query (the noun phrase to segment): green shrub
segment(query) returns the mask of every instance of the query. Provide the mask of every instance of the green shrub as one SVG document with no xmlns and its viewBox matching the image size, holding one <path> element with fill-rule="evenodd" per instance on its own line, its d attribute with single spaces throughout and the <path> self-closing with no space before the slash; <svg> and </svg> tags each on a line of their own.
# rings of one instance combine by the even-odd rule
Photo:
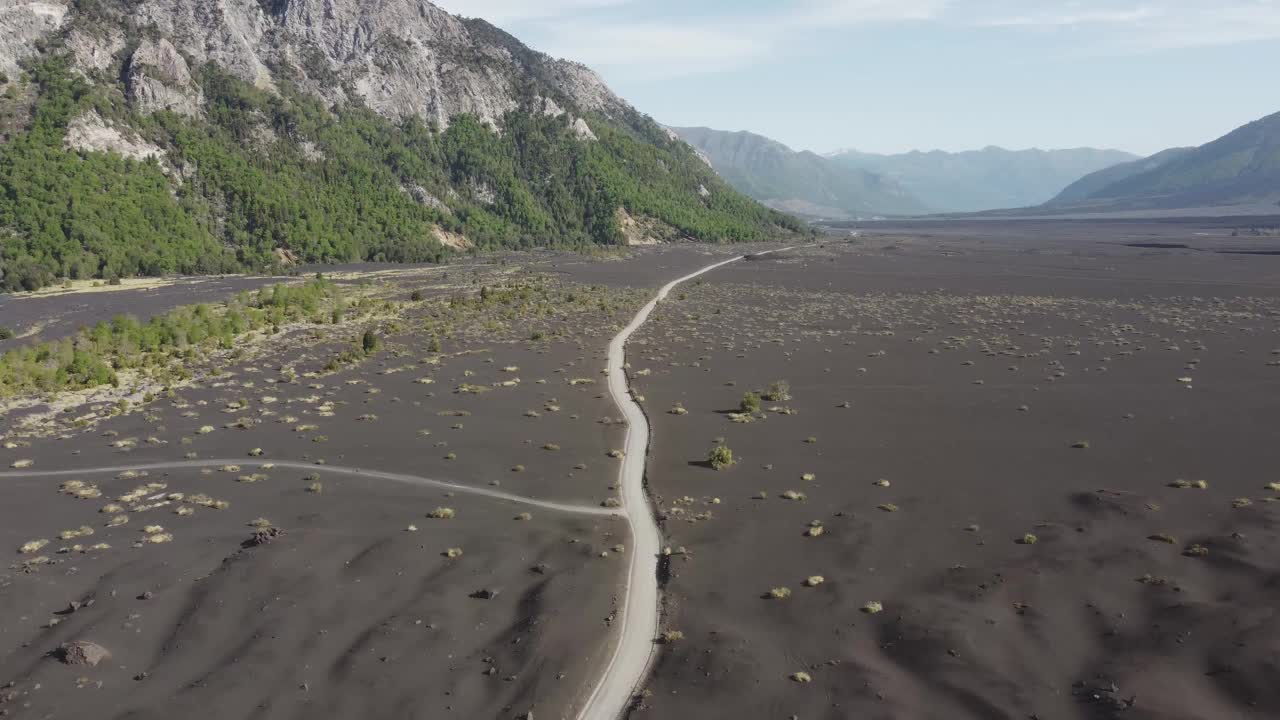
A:
<svg viewBox="0 0 1280 720">
<path fill-rule="evenodd" d="M 722 470 L 732 466 L 735 462 L 732 450 L 727 445 L 717 444 L 711 448 L 708 457 L 708 461 L 714 470 Z"/>
<path fill-rule="evenodd" d="M 771 384 L 770 388 L 764 393 L 763 398 L 771 402 L 783 402 L 791 399 L 789 382 L 785 380 L 780 380 Z"/>
<path fill-rule="evenodd" d="M 217 310 L 205 304 L 181 307 L 143 323 L 125 314 L 84 329 L 69 338 L 12 349 L 0 356 L 0 396 L 87 388 L 119 383 L 117 371 L 127 369 L 181 377 L 188 371 L 176 365 L 200 354 L 194 348 L 233 348 L 236 339 L 252 331 L 307 318 L 328 302 L 339 302 L 334 285 L 322 282 L 312 282 L 302 285 L 280 285 L 238 295 Z"/>
</svg>

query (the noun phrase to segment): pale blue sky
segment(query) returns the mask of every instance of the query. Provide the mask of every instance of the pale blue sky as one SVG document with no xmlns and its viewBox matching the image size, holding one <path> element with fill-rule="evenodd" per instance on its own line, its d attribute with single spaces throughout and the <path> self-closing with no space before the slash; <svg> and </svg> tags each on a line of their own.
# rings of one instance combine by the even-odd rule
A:
<svg viewBox="0 0 1280 720">
<path fill-rule="evenodd" d="M 1013 148 L 1110 147 L 1146 154 L 1172 146 L 1202 144 L 1254 119 L 1280 111 L 1280 0 L 675 0 L 436 0 L 454 13 L 487 18 L 543 52 L 584 62 L 600 72 L 616 92 L 663 123 L 759 132 L 797 148 L 822 152 L 846 147 L 878 152 L 930 149 L 961 150 L 997 145 Z"/>
</svg>

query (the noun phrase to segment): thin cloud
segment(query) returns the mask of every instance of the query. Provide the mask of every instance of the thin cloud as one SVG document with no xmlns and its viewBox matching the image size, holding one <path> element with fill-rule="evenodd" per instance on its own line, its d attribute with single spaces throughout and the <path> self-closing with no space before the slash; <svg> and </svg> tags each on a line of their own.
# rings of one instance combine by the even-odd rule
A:
<svg viewBox="0 0 1280 720">
<path fill-rule="evenodd" d="M 1081 44 L 1074 48 L 1074 54 L 1095 55 L 1114 55 L 1234 44 L 1280 39 L 1280 0 L 1229 0 L 1212 4 L 1198 0 L 1166 0 L 1158 5 L 1151 4 L 1135 5 L 1118 9 L 1100 0 L 1064 3 L 1035 13 L 1022 13 L 1023 8 L 1002 0 L 977 8 L 970 6 L 970 16 L 964 19 L 972 27 L 1008 30 L 1012 32 L 1063 29 L 1089 31 L 1086 35 L 1077 34 L 1072 37 Z"/>
<path fill-rule="evenodd" d="M 1052 33 L 1070 30 L 1071 46 L 1067 55 L 1119 55 L 1280 39 L 1280 0 L 1220 0 L 1212 5 L 1205 0 L 1134 0 L 1126 4 L 1109 0 L 883 0 L 781 0 L 753 11 L 736 4 L 690 4 L 687 14 L 673 13 L 671 4 L 645 0 L 439 0 L 450 12 L 485 18 L 534 41 L 541 50 L 635 79 L 654 79 L 734 71 L 805 51 L 817 34 L 877 26 L 924 24 L 952 32 Z"/>
<path fill-rule="evenodd" d="M 1146 7 L 1119 11 L 1097 10 L 1071 13 L 1026 15 L 983 18 L 973 23 L 977 27 L 1061 27 L 1087 25 L 1130 24 L 1152 19 L 1160 14 L 1156 11 Z"/>
<path fill-rule="evenodd" d="M 651 78 L 712 73 L 742 68 L 789 51 L 801 36 L 818 31 L 846 29 L 864 25 L 925 21 L 939 18 L 951 0 L 842 0 L 835 2 L 804 0 L 788 3 L 782 8 L 750 15 L 737 12 L 717 20 L 618 21 L 599 16 L 584 20 L 572 18 L 538 24 L 550 40 L 544 46 L 545 51 L 605 69 L 617 68 L 631 75 Z"/>
<path fill-rule="evenodd" d="M 630 4 L 632 0 L 437 0 L 436 4 L 452 13 L 466 17 L 477 17 L 496 24 L 560 18 L 585 11 L 617 7 Z"/>
</svg>

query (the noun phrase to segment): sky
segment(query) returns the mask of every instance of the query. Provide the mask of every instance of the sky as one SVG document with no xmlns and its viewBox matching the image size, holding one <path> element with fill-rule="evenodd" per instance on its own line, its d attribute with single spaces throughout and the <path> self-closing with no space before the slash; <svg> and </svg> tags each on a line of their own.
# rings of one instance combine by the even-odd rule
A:
<svg viewBox="0 0 1280 720">
<path fill-rule="evenodd" d="M 877 153 L 937 149 L 956 151 L 995 145 L 1011 148 L 1111 147 L 1145 155 L 1170 147 L 1203 144 L 1249 122 L 1280 110 L 1280 0 L 616 0 L 435 0 L 453 13 L 490 20 L 539 51 L 588 64 L 621 96 L 665 125 L 752 131 L 778 140 L 798 150 L 831 151 L 847 147 Z"/>
</svg>

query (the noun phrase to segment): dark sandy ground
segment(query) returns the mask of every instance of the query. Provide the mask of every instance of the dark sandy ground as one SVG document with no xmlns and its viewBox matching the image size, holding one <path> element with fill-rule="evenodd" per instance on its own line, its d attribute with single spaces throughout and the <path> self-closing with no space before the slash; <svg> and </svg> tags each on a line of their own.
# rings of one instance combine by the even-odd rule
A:
<svg viewBox="0 0 1280 720">
<path fill-rule="evenodd" d="M 607 658 L 628 539 L 623 521 L 607 513 L 619 461 L 607 455 L 623 438 L 601 374 L 607 342 L 647 292 L 563 282 L 557 272 L 528 276 L 520 265 L 497 264 L 381 279 L 369 292 L 404 302 L 414 289 L 426 292 L 426 302 L 406 302 L 391 316 L 317 332 L 307 327 L 286 332 L 239 359 L 209 359 L 221 372 L 180 388 L 116 416 L 104 402 L 31 425 L 29 410 L 4 419 L 0 472 L 31 459 L 31 470 L 85 469 L 69 477 L 5 478 L 0 514 L 0 542 L 14 553 L 0 580 L 0 713 L 15 717 L 380 717 L 457 718 L 567 717 Z M 560 306 L 500 304 L 454 321 L 446 302 L 517 278 L 551 282 Z M 583 508 L 589 512 L 568 512 L 329 471 L 327 465 L 402 473 Z M 67 641 L 99 642 L 113 656 L 96 667 L 66 666 L 50 655 Z M 354 346 L 366 326 L 378 327 L 386 347 L 362 362 L 327 371 L 328 360 Z M 201 469 L 153 469 L 144 478 L 94 473 L 93 468 L 204 459 L 240 458 Z M 266 546 L 243 548 L 259 517 L 287 532 Z M 68 479 L 95 486 L 87 500 L 59 490 Z M 275 461 L 315 464 L 313 469 L 257 466 Z M 438 506 L 456 510 L 453 520 L 427 517 Z M 26 553 L 13 552 L 34 539 L 50 543 Z M 57 613 L 91 598 L 93 603 L 64 616 Z M 666 261 L 650 261 L 653 275 L 663 275 Z M 134 497 L 129 492 L 146 483 L 162 483 Z M 441 337 L 441 352 L 428 351 L 430 337 Z M 93 535 L 59 538 L 85 526 Z M 480 590 L 498 590 L 494 598 L 472 597 Z M 107 527 L 120 514 L 128 524 Z"/>
<path fill-rule="evenodd" d="M 1280 257 L 1217 254 L 1234 242 L 1219 225 L 1173 224 L 885 225 L 853 241 L 729 266 L 677 291 L 628 348 L 633 382 L 655 425 L 648 485 L 662 513 L 668 542 L 666 627 L 684 634 L 664 647 L 637 718 L 1268 718 L 1280 715 L 1276 504 L 1280 446 Z M 0 712 L 13 717 L 514 717 L 567 718 L 607 656 L 628 537 L 617 519 L 339 473 L 337 466 L 403 473 L 595 510 L 613 495 L 621 433 L 600 372 L 608 339 L 657 285 L 742 249 L 677 246 L 601 260 L 554 254 L 478 259 L 473 266 L 375 276 L 373 294 L 403 301 L 416 288 L 429 297 L 376 322 L 387 347 L 361 363 L 327 371 L 329 359 L 351 348 L 368 322 L 317 334 L 298 329 L 236 358 L 208 358 L 224 371 L 108 419 L 104 403 L 34 429 L 19 430 L 27 411 L 0 419 L 0 471 L 27 458 L 40 470 L 236 457 L 240 468 L 157 469 L 142 478 L 102 474 L 1 480 L 0 544 L 51 541 L 0 569 Z M 528 269 L 556 283 L 563 308 L 502 306 L 450 326 L 440 301 L 521 277 Z M 788 379 L 792 399 L 768 402 L 753 423 L 731 421 L 743 392 Z M 72 640 L 97 641 L 113 654 L 97 667 L 66 666 L 48 654 Z M 717 437 L 734 449 L 738 465 L 718 473 L 702 463 Z M 266 545 L 242 548 L 260 518 L 287 532 Z M 67 479 L 97 487 L 85 500 L 59 490 Z M 168 309 L 168 301 L 130 306 L 139 316 Z M 453 520 L 427 518 L 437 506 L 456 510 Z M 314 471 L 260 463 L 314 462 Z M 763 599 L 775 587 L 792 591 L 787 599 Z M 83 526 L 94 534 L 59 539 Z"/>
<path fill-rule="evenodd" d="M 512 519 L 525 508 L 489 500 L 324 473 L 319 467 L 324 493 L 308 493 L 303 471 L 265 470 L 270 479 L 251 484 L 236 482 L 234 473 L 158 472 L 133 480 L 85 476 L 110 499 L 148 482 L 166 485 L 155 493 L 203 493 L 231 503 L 224 511 L 183 503 L 129 514 L 128 525 L 105 529 L 104 501 L 82 500 L 59 494 L 51 481 L 6 481 L 5 537 L 51 537 L 64 528 L 94 528 L 94 536 L 54 542 L 46 551 L 60 562 L 33 573 L 0 575 L 0 672 L 8 683 L 0 709 L 16 717 L 509 717 L 532 708 L 562 708 L 592 676 L 612 603 L 607 588 L 616 569 L 598 557 L 599 540 L 615 521 L 535 510 L 529 522 Z M 88 640 L 106 647 L 113 656 L 95 668 L 66 666 L 44 655 L 64 642 Z M 261 516 L 288 532 L 269 545 L 241 549 Z M 133 547 L 150 523 L 173 535 L 172 542 Z M 57 556 L 52 548 L 103 542 L 112 548 Z M 426 514 L 439 505 L 455 509 L 453 520 L 427 519 Z M 498 590 L 492 599 L 472 598 L 472 592 Z M 174 507 L 195 507 L 195 515 L 177 516 Z M 93 604 L 65 615 L 71 601 Z M 446 558 L 448 548 L 462 548 L 461 557 Z"/>
<path fill-rule="evenodd" d="M 218 301 L 234 293 L 323 274 L 347 285 L 371 279 L 413 284 L 413 277 L 517 267 L 571 277 L 579 282 L 620 287 L 651 288 L 660 285 L 686 268 L 699 264 L 701 259 L 724 255 L 743 249 L 689 244 L 665 247 L 636 247 L 614 256 L 589 257 L 558 251 L 539 251 L 463 258 L 448 265 L 366 263 L 334 265 L 312 265 L 296 268 L 295 277 L 231 276 L 168 278 L 140 288 L 101 288 L 83 292 L 65 292 L 55 287 L 40 293 L 0 294 L 0 326 L 12 330 L 17 337 L 0 341 L 0 352 L 28 343 L 60 339 L 82 327 L 126 313 L 144 320 L 183 305 Z"/>
<path fill-rule="evenodd" d="M 666 624 L 684 636 L 664 648 L 638 718 L 1271 718 L 1280 716 L 1277 516 L 1280 410 L 1280 259 L 1131 247 L 1108 241 L 1108 228 L 1075 225 L 1020 238 L 1003 228 L 976 240 L 968 233 L 924 239 L 905 231 L 723 268 L 659 311 L 629 349 L 634 381 L 655 423 L 649 485 L 663 512 L 672 557 Z M 742 394 L 789 379 L 792 400 L 773 402 L 750 424 L 731 421 Z M 718 437 L 736 453 L 738 465 L 718 473 L 701 463 Z M 1180 480 L 1207 482 L 1206 489 L 1172 487 Z M 786 599 L 765 599 L 775 587 L 792 591 Z"/>
</svg>

